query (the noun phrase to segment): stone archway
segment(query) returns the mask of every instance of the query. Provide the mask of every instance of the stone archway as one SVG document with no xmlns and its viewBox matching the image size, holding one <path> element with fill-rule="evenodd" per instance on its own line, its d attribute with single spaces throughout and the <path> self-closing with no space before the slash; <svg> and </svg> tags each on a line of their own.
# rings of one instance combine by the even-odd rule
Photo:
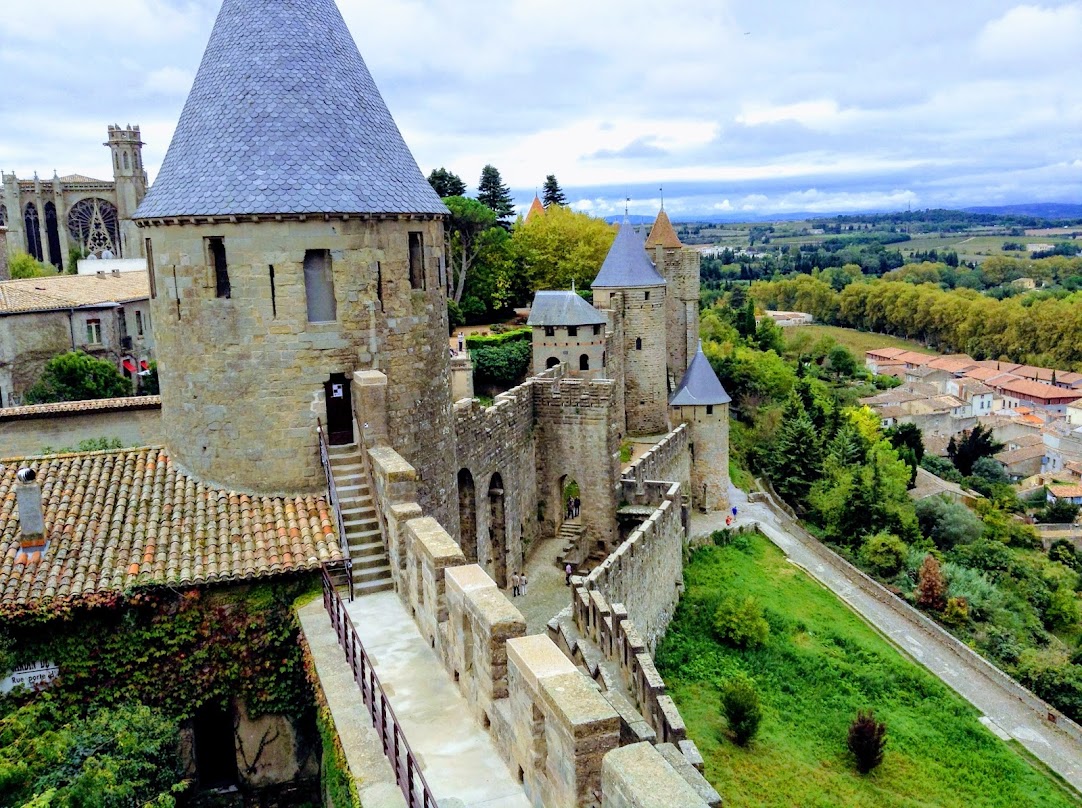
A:
<svg viewBox="0 0 1082 808">
<path fill-rule="evenodd" d="M 475 485 L 472 473 L 466 468 L 462 468 L 458 473 L 458 487 L 460 526 L 460 539 L 459 543 L 467 563 L 477 563 L 477 528 L 476 495 Z"/>
<path fill-rule="evenodd" d="M 501 475 L 497 472 L 492 475 L 490 482 L 488 494 L 489 506 L 489 541 L 491 556 L 491 561 L 487 570 L 500 588 L 507 588 L 507 539 L 505 505 L 503 484 Z"/>
</svg>

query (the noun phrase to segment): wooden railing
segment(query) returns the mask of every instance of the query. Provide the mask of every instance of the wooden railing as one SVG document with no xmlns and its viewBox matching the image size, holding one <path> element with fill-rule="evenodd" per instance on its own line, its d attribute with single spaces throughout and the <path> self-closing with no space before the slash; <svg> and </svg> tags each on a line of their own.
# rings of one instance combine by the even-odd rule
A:
<svg viewBox="0 0 1082 808">
<path fill-rule="evenodd" d="M 323 596 L 325 608 L 329 615 L 339 643 L 344 651 L 356 684 L 360 688 L 363 701 L 382 744 L 383 750 L 394 771 L 396 780 L 404 795 L 409 808 L 436 808 L 437 804 L 418 766 L 416 756 L 412 751 L 376 674 L 371 661 L 361 642 L 343 601 L 326 569 L 323 570 Z"/>
<path fill-rule="evenodd" d="M 342 517 L 340 504 L 330 460 L 327 437 L 321 421 L 317 417 L 317 432 L 319 444 L 320 459 L 325 475 L 329 501 L 335 520 L 335 526 L 341 550 L 343 557 L 349 600 L 353 600 L 354 594 L 351 557 Z"/>
</svg>

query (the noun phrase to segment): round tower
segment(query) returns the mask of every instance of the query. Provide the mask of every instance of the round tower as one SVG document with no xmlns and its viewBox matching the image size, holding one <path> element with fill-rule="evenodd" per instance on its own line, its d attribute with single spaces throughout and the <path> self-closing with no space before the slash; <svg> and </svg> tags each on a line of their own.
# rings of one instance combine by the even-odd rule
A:
<svg viewBox="0 0 1082 808">
<path fill-rule="evenodd" d="M 379 93 L 333 0 L 225 0 L 159 175 L 135 215 L 151 267 L 151 301 L 162 394 L 162 424 L 170 454 L 198 477 L 226 486 L 263 493 L 320 489 L 324 484 L 314 428 L 319 417 L 339 443 L 354 439 L 350 379 L 356 370 L 380 370 L 388 376 L 386 421 L 391 445 L 419 470 L 421 505 L 450 529 L 457 527 L 453 472 L 454 454 L 444 284 L 443 221 L 448 212 L 416 165 Z"/>
<path fill-rule="evenodd" d="M 144 246 L 132 218 L 147 192 L 147 177 L 143 164 L 141 151 L 144 144 L 141 140 L 139 127 L 128 125 L 122 128 L 117 125 L 109 125 L 106 145 L 111 153 L 116 194 L 116 204 L 120 230 L 120 250 L 123 257 L 129 258 L 143 255 Z"/>
<path fill-rule="evenodd" d="M 728 509 L 729 468 L 729 404 L 731 400 L 704 354 L 700 343 L 669 404 L 675 423 L 683 423 L 689 426 L 692 458 L 691 469 L 691 501 L 693 506 L 705 511 L 719 511 Z"/>
<path fill-rule="evenodd" d="M 662 206 L 646 241 L 646 247 L 667 283 L 666 296 L 666 325 L 669 379 L 673 382 L 681 378 L 695 352 L 699 329 L 700 255 L 698 251 L 684 248 Z"/>
<path fill-rule="evenodd" d="M 649 435 L 667 432 L 667 357 L 665 316 L 666 282 L 651 262 L 639 237 L 625 218 L 592 286 L 595 308 L 612 310 L 622 323 L 625 416 L 627 434 Z"/>
</svg>

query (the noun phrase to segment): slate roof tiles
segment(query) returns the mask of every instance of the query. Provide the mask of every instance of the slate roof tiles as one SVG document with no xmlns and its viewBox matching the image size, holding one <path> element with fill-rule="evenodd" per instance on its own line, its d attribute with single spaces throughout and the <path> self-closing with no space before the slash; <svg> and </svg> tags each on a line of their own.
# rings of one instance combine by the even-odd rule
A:
<svg viewBox="0 0 1082 808">
<path fill-rule="evenodd" d="M 530 327 L 553 326 L 603 325 L 607 322 L 606 317 L 574 291 L 537 291 L 535 295 L 527 323 Z"/>
<path fill-rule="evenodd" d="M 52 600 L 75 600 L 99 593 L 122 592 L 135 586 L 161 584 L 190 585 L 251 579 L 317 568 L 323 563 L 343 559 L 334 531 L 332 513 L 324 496 L 260 497 L 212 488 L 180 471 L 163 448 L 152 447 L 109 452 L 81 453 L 0 461 L 0 610 L 10 612 L 39 606 Z M 20 551 L 19 521 L 15 498 L 15 473 L 25 465 L 35 470 L 41 486 L 48 545 L 41 558 Z"/>
<path fill-rule="evenodd" d="M 392 213 L 447 215 L 447 209 L 420 172 L 380 94 L 333 0 L 225 0 L 158 176 L 136 213 L 134 219 L 255 214 L 369 214 Z"/>
<path fill-rule="evenodd" d="M 591 285 L 595 288 L 627 288 L 664 286 L 666 282 L 654 266 L 647 254 L 643 242 L 626 219 L 619 227 L 617 234 L 598 274 Z"/>
</svg>

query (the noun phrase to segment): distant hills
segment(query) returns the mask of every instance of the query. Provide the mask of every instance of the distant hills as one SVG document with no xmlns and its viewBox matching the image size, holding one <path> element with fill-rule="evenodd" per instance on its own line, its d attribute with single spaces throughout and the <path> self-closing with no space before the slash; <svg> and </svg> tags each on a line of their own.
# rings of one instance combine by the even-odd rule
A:
<svg viewBox="0 0 1082 808">
<path fill-rule="evenodd" d="M 1082 204 L 1058 203 L 1029 203 L 1011 205 L 967 207 L 962 210 L 969 213 L 1000 215 L 1016 215 L 1031 216 L 1049 219 L 1070 219 L 1082 217 Z"/>
</svg>

